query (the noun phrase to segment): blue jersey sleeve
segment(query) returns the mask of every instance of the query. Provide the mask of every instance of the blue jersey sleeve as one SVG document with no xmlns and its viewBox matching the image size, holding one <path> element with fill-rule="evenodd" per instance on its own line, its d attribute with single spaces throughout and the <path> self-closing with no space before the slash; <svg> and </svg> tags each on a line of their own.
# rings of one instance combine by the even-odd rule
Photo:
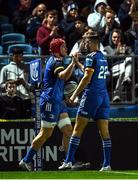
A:
<svg viewBox="0 0 138 180">
<path fill-rule="evenodd" d="M 95 69 L 96 63 L 96 59 L 93 57 L 86 57 L 85 62 L 85 68 L 90 68 Z"/>
<path fill-rule="evenodd" d="M 55 62 L 53 69 L 54 67 L 54 73 L 57 77 L 58 75 L 58 73 L 62 71 L 63 70 L 64 70 L 63 62 L 61 61 L 56 61 L 56 64 Z"/>
</svg>

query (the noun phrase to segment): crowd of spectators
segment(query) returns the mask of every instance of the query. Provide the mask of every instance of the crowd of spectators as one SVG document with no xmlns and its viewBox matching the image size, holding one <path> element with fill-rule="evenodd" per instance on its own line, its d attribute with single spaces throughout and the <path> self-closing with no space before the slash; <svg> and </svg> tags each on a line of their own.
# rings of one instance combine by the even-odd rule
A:
<svg viewBox="0 0 138 180">
<path fill-rule="evenodd" d="M 107 0 L 88 0 L 84 1 L 72 0 L 45 1 L 43 0 L 16 0 L 12 1 L 8 0 L 0 0 L 0 17 L 5 15 L 8 19 L 8 23 L 13 25 L 13 33 L 20 33 L 25 35 L 26 41 L 25 43 L 30 44 L 37 52 L 40 48 L 40 55 L 50 55 L 49 45 L 53 38 L 60 37 L 66 40 L 69 55 L 76 53 L 80 53 L 80 59 L 83 63 L 84 56 L 88 53 L 87 42 L 87 37 L 96 31 L 98 33 L 101 41 L 100 49 L 106 56 L 121 55 L 125 55 L 125 57 L 120 58 L 116 58 L 111 62 L 109 60 L 109 73 L 111 73 L 112 77 L 116 79 L 114 86 L 112 99 L 114 102 L 121 101 L 121 93 L 124 86 L 130 86 L 132 79 L 132 59 L 130 56 L 136 53 L 136 43 L 138 39 L 138 2 L 133 0 L 121 0 L 116 2 Z M 14 70 L 14 75 L 18 68 L 18 74 L 21 70 L 20 76 L 24 74 L 22 68 L 18 67 L 18 63 L 14 63 L 17 58 L 18 54 L 13 54 L 12 62 L 1 69 L 0 79 L 1 87 L 3 87 L 7 80 L 11 79 L 11 72 L 8 74 L 9 68 Z M 22 86 L 25 96 L 29 96 L 27 92 L 29 92 L 28 79 L 27 80 L 23 77 L 18 77 L 17 88 L 17 94 L 19 87 Z M 74 75 L 75 80 L 79 82 L 82 76 L 82 72 L 76 68 Z M 4 34 L 1 27 L 1 22 L 0 25 L 0 38 Z M 17 80 L 14 76 L 12 79 Z M 21 56 L 23 52 L 19 54 Z M 69 61 L 65 63 L 70 63 Z M 119 87 L 122 86 L 122 89 Z"/>
</svg>

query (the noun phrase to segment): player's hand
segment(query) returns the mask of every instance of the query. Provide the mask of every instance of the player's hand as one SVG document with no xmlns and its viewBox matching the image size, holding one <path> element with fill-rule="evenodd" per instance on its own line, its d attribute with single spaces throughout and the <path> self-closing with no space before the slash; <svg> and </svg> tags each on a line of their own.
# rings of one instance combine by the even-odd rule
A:
<svg viewBox="0 0 138 180">
<path fill-rule="evenodd" d="M 69 103 L 73 104 L 76 98 L 76 96 L 77 95 L 73 94 L 72 95 L 69 99 Z"/>
<path fill-rule="evenodd" d="M 67 106 L 74 107 L 78 105 L 79 103 L 79 98 L 77 96 L 73 102 L 71 100 L 70 102 L 70 97 L 66 97 L 65 101 L 67 105 Z"/>
<path fill-rule="evenodd" d="M 81 53 L 75 53 L 72 57 L 72 61 L 76 64 L 79 62 L 80 54 Z"/>
<path fill-rule="evenodd" d="M 47 18 L 44 18 L 42 22 L 42 25 L 46 24 L 47 20 Z"/>
<path fill-rule="evenodd" d="M 57 36 L 58 34 L 58 30 L 59 30 L 58 26 L 54 26 L 52 29 L 51 33 L 49 34 L 52 36 Z"/>
</svg>

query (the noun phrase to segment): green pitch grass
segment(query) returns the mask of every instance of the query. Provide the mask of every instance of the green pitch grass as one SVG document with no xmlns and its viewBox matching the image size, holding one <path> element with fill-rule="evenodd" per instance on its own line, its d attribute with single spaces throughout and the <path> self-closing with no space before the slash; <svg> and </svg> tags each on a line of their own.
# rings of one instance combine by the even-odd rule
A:
<svg viewBox="0 0 138 180">
<path fill-rule="evenodd" d="M 118 171 L 102 172 L 90 170 L 88 171 L 49 171 L 25 172 L 21 171 L 15 172 L 0 172 L 0 179 L 138 179 L 138 170 L 128 171 Z"/>
</svg>

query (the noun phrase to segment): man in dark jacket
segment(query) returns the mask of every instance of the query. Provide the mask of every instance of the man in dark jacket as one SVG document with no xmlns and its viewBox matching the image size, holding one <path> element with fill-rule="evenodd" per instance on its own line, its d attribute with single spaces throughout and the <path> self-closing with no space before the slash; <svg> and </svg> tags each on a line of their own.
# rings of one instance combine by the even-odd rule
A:
<svg viewBox="0 0 138 180">
<path fill-rule="evenodd" d="M 25 114 L 23 100 L 21 97 L 17 96 L 16 91 L 16 81 L 12 80 L 8 80 L 6 83 L 5 89 L 6 87 L 6 93 L 5 95 L 1 95 L 0 98 L 0 110 L 1 108 L 0 114 L 0 118 L 5 119 L 14 119 L 25 118 Z"/>
</svg>

